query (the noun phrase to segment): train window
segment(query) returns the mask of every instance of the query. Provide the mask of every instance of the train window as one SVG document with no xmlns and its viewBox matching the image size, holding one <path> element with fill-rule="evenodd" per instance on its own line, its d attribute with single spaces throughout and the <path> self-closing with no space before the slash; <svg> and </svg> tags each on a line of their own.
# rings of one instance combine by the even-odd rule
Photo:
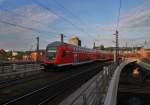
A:
<svg viewBox="0 0 150 105">
<path fill-rule="evenodd" d="M 58 47 L 52 46 L 48 46 L 46 50 L 47 52 L 47 56 L 49 60 L 54 60 L 56 56 L 57 48 Z"/>
<path fill-rule="evenodd" d="M 56 50 L 49 50 L 48 49 L 47 54 L 49 60 L 54 60 L 56 55 Z"/>
</svg>

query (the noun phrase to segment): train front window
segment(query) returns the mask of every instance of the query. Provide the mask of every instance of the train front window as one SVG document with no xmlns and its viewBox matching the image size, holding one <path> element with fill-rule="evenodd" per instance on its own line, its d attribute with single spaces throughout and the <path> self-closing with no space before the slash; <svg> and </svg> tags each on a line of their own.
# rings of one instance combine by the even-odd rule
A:
<svg viewBox="0 0 150 105">
<path fill-rule="evenodd" d="M 57 47 L 48 47 L 47 50 L 47 56 L 49 60 L 54 60 L 56 56 L 56 53 Z"/>
</svg>

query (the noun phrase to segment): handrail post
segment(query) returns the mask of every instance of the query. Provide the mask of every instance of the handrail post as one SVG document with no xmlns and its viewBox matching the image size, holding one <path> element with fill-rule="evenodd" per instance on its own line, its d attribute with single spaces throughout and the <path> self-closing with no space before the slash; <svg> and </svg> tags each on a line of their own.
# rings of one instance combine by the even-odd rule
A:
<svg viewBox="0 0 150 105">
<path fill-rule="evenodd" d="M 83 94 L 83 105 L 87 105 L 87 99 L 85 94 Z"/>
<path fill-rule="evenodd" d="M 99 82 L 97 77 L 96 80 L 96 94 L 95 92 L 96 96 L 96 104 L 98 104 L 100 99 L 100 95 L 98 94 L 100 94 L 99 89 L 99 85 L 98 84 Z"/>
</svg>

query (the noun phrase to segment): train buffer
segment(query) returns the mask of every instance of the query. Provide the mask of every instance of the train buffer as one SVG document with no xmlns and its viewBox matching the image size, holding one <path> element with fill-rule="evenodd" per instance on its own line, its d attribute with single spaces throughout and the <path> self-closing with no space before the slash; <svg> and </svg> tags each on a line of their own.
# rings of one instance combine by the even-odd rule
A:
<svg viewBox="0 0 150 105">
<path fill-rule="evenodd" d="M 69 96 L 58 105 L 117 105 L 117 92 L 118 86 L 120 75 L 121 72 L 123 68 L 127 65 L 131 63 L 135 63 L 137 61 L 135 60 L 127 60 L 123 62 L 118 66 L 118 65 L 114 63 L 106 67 L 106 65 L 101 72 L 100 72 L 90 80 L 80 87 L 79 89 Z"/>
</svg>

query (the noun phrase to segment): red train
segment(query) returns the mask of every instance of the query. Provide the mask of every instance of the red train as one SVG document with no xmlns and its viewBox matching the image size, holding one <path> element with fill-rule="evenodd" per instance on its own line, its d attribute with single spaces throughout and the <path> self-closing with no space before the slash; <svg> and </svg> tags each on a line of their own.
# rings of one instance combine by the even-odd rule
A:
<svg viewBox="0 0 150 105">
<path fill-rule="evenodd" d="M 44 65 L 46 68 L 53 67 L 59 67 L 69 65 L 77 65 L 86 63 L 91 62 L 98 60 L 109 60 L 113 59 L 114 54 L 111 52 L 102 51 L 94 49 L 85 48 L 76 46 L 69 44 L 65 43 L 61 44 L 61 42 L 55 41 L 57 42 L 53 42 L 47 45 L 47 47 L 45 51 L 44 60 Z"/>
</svg>

